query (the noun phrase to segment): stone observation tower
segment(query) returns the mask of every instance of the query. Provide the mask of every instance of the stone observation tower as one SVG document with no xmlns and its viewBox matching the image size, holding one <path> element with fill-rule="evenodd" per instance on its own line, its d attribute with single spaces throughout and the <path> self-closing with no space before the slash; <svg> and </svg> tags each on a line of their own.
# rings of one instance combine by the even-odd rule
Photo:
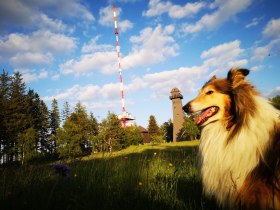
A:
<svg viewBox="0 0 280 210">
<path fill-rule="evenodd" d="M 171 96 L 169 97 L 172 101 L 173 117 L 173 142 L 175 142 L 180 139 L 178 139 L 178 134 L 183 125 L 184 119 L 184 115 L 182 107 L 182 103 L 181 99 L 183 99 L 183 97 L 178 88 L 173 88 L 171 91 Z"/>
</svg>

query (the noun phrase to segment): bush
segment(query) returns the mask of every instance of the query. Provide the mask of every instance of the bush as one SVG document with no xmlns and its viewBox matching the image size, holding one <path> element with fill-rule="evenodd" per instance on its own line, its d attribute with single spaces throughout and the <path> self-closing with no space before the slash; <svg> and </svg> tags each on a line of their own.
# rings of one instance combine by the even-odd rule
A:
<svg viewBox="0 0 280 210">
<path fill-rule="evenodd" d="M 152 135 L 151 138 L 151 142 L 154 143 L 161 143 L 165 142 L 165 139 L 163 135 Z"/>
<path fill-rule="evenodd" d="M 126 127 L 124 130 L 124 138 L 123 147 L 125 147 L 125 148 L 131 145 L 138 145 L 143 143 L 144 142 L 144 138 L 142 134 L 141 133 L 140 128 L 139 130 L 138 126 L 132 125 L 133 126 Z"/>
</svg>

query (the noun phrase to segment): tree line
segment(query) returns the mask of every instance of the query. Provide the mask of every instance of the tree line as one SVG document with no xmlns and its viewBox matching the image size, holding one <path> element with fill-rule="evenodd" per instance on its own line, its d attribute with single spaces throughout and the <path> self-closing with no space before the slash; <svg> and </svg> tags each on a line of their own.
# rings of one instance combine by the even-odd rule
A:
<svg viewBox="0 0 280 210">
<path fill-rule="evenodd" d="M 22 75 L 18 72 L 10 76 L 4 69 L 0 75 L 0 164 L 19 162 L 22 164 L 35 160 L 45 159 L 49 158 L 53 159 L 60 158 L 71 158 L 98 152 L 109 152 L 122 149 L 132 145 L 142 144 L 144 138 L 139 127 L 135 125 L 123 128 L 116 114 L 109 112 L 106 118 L 99 123 L 93 113 L 88 114 L 86 109 L 79 101 L 72 110 L 68 102 L 64 102 L 62 112 L 60 113 L 57 99 L 53 99 L 49 110 L 46 104 L 34 90 L 30 89 L 27 90 L 26 85 L 23 81 Z M 173 123 L 169 120 L 158 127 L 155 116 L 151 115 L 149 119 L 148 130 L 150 141 L 154 143 L 168 142 L 172 141 Z M 189 118 L 187 118 L 182 129 L 188 132 L 182 132 L 182 139 L 186 139 L 195 138 L 199 133 L 198 129 Z"/>
<path fill-rule="evenodd" d="M 64 158 L 75 157 L 88 154 L 94 152 L 118 150 L 126 147 L 132 144 L 138 144 L 143 142 L 143 137 L 137 126 L 132 126 L 124 130 L 118 118 L 115 114 L 109 112 L 107 118 L 98 123 L 96 117 L 91 113 L 88 115 L 85 107 L 79 101 L 72 111 L 68 102 L 64 102 L 62 114 L 60 114 L 58 103 L 56 99 L 52 100 L 50 111 L 45 103 L 35 91 L 27 88 L 20 73 L 16 73 L 11 76 L 4 70 L 0 75 L 0 164 L 19 162 L 23 164 L 33 160 L 45 158 Z"/>
<path fill-rule="evenodd" d="M 68 102 L 64 102 L 62 112 L 60 113 L 57 99 L 53 99 L 49 110 L 46 104 L 35 91 L 31 89 L 27 89 L 21 74 L 17 73 L 10 75 L 4 70 L 0 75 L 0 164 L 4 164 L 16 162 L 23 164 L 31 161 L 44 159 L 71 158 L 89 154 L 93 152 L 109 152 L 122 149 L 134 144 L 143 144 L 143 136 L 138 126 L 135 125 L 123 128 L 116 114 L 109 112 L 106 118 L 99 123 L 93 113 L 88 114 L 86 109 L 79 101 L 72 110 Z M 171 120 L 160 127 L 157 124 L 155 117 L 151 115 L 149 121 L 148 131 L 152 142 L 172 141 L 172 129 L 169 128 L 172 124 Z"/>
<path fill-rule="evenodd" d="M 55 154 L 56 144 L 54 136 L 59 126 L 59 121 L 57 105 L 57 101 L 53 101 L 53 110 L 49 111 L 44 101 L 40 99 L 39 95 L 32 89 L 27 90 L 20 73 L 16 73 L 12 76 L 8 75 L 4 70 L 0 76 L 0 157 L 1 163 L 6 163 L 18 161 L 22 163 L 33 158 L 38 154 L 44 155 L 48 154 L 53 155 Z"/>
</svg>

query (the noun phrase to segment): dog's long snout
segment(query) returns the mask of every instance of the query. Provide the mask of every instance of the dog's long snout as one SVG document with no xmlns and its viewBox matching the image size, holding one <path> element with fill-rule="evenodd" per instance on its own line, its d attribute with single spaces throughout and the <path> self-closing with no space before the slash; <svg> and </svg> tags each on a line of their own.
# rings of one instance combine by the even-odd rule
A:
<svg viewBox="0 0 280 210">
<path fill-rule="evenodd" d="M 183 109 L 186 113 L 190 113 L 191 109 L 191 106 L 189 101 L 187 104 L 183 106 Z"/>
</svg>

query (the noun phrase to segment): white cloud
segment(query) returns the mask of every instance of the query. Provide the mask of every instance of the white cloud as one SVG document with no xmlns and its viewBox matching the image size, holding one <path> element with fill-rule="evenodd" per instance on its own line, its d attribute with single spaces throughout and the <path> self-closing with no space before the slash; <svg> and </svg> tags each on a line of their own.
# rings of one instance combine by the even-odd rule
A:
<svg viewBox="0 0 280 210">
<path fill-rule="evenodd" d="M 41 50 L 48 51 L 56 53 L 70 53 L 75 47 L 76 49 L 76 40 L 74 37 L 70 37 L 63 34 L 56 34 L 49 31 L 36 31 L 38 32 L 34 32 L 30 38 L 33 41 L 28 43 L 32 45 L 33 45 L 35 49 Z"/>
<path fill-rule="evenodd" d="M 51 96 L 46 96 L 42 98 L 42 100 L 47 101 L 51 101 L 55 98 L 57 100 L 63 100 L 76 99 L 77 94 L 79 91 L 80 87 L 77 83 L 75 86 L 74 84 L 71 88 L 67 89 L 63 92 L 61 92 Z"/>
<path fill-rule="evenodd" d="M 65 100 L 71 103 L 75 103 L 80 100 L 83 104 L 87 104 L 87 107 L 90 108 L 106 109 L 120 106 L 120 87 L 118 83 L 110 83 L 102 86 L 94 85 L 92 84 L 83 86 L 76 84 L 69 88 L 64 91 L 61 91 L 53 95 L 43 97 L 44 102 L 45 101 L 52 101 L 54 98 L 58 100 Z"/>
<path fill-rule="evenodd" d="M 115 50 L 115 47 L 111 45 L 105 44 L 97 44 L 98 39 L 99 41 L 100 35 L 99 35 L 97 36 L 96 36 L 89 41 L 89 43 L 83 45 L 82 49 L 82 53 L 89 53 L 100 52 L 111 51 Z"/>
<path fill-rule="evenodd" d="M 262 32 L 262 34 L 266 37 L 279 37 L 280 35 L 280 18 L 278 19 L 273 19 L 268 22 L 266 26 Z"/>
<path fill-rule="evenodd" d="M 94 98 L 101 98 L 100 93 L 100 87 L 96 85 L 88 85 L 84 87 L 80 87 L 78 92 L 74 94 L 77 94 L 77 99 L 84 102 L 84 101 L 88 101 L 93 99 Z"/>
<path fill-rule="evenodd" d="M 59 31 L 64 31 L 69 28 L 60 20 L 53 18 L 57 17 L 61 19 L 74 18 L 81 19 L 87 21 L 94 21 L 95 18 L 87 8 L 79 2 L 75 0 L 46 1 L 32 1 L 12 0 L 7 1 L 0 1 L 0 25 L 4 26 L 11 25 L 19 27 L 27 27 L 32 28 L 38 30 L 49 30 L 58 32 Z M 50 19 L 50 16 L 55 17 Z"/>
<path fill-rule="evenodd" d="M 172 88 L 177 87 L 181 90 L 182 93 L 187 94 L 195 92 L 200 88 L 200 80 L 202 79 L 209 78 L 209 74 L 223 73 L 228 70 L 233 66 L 245 66 L 248 61 L 244 59 L 240 59 L 244 50 L 240 46 L 240 41 L 236 40 L 231 42 L 225 43 L 211 48 L 202 52 L 201 55 L 202 64 L 199 66 L 194 66 L 190 67 L 186 66 L 175 69 L 167 70 L 156 73 L 149 73 L 142 76 L 136 76 L 124 86 L 125 93 L 131 93 L 144 90 L 151 92 L 152 97 L 159 98 L 168 98 L 169 95 Z M 88 107 L 95 108 L 111 109 L 116 106 L 120 106 L 120 88 L 119 83 L 109 83 L 102 86 L 94 85 L 88 85 L 84 86 L 76 85 L 63 92 L 61 92 L 55 95 L 47 97 L 43 100 L 51 100 L 54 98 L 60 98 L 66 100 L 79 100 L 87 104 Z M 132 38 L 132 43 L 141 43 L 145 36 L 140 36 Z M 142 44 L 139 48 L 143 48 Z M 100 105 L 104 103 L 104 107 Z M 148 46 L 151 45 L 147 43 Z"/>
<path fill-rule="evenodd" d="M 118 98 L 118 100 L 111 100 L 99 102 L 85 102 L 86 106 L 87 107 L 94 110 L 99 109 L 106 110 L 110 110 L 114 108 L 117 108 L 121 106 L 121 102 Z"/>
<path fill-rule="evenodd" d="M 265 46 L 261 47 L 258 47 L 254 49 L 252 59 L 254 61 L 261 61 L 266 57 L 268 56 L 270 51 L 269 46 Z"/>
<path fill-rule="evenodd" d="M 0 54 L 16 54 L 16 52 L 43 52 L 64 53 L 68 53 L 72 51 L 76 46 L 76 42 L 75 38 L 71 37 L 61 34 L 56 34 L 49 31 L 35 31 L 31 35 L 27 35 L 16 33 L 12 33 L 3 41 L 0 40 Z"/>
<path fill-rule="evenodd" d="M 95 71 L 99 71 L 104 74 L 113 74 L 118 71 L 117 60 L 117 56 L 116 49 L 112 45 L 102 44 L 98 44 L 97 42 L 101 36 L 98 35 L 89 41 L 89 43 L 83 45 L 82 49 L 82 53 L 84 53 L 80 58 L 76 59 L 71 59 L 60 65 L 60 72 L 63 74 L 73 74 L 76 76 L 87 75 L 92 73 Z"/>
<path fill-rule="evenodd" d="M 150 0 L 149 3 L 149 8 L 148 10 L 143 12 L 142 14 L 145 16 L 151 17 L 154 16 L 158 16 L 166 12 L 168 12 L 169 9 L 172 5 L 172 3 L 168 1 L 166 2 L 162 2 L 159 0 Z"/>
<path fill-rule="evenodd" d="M 174 30 L 174 26 L 170 25 L 163 28 L 159 25 L 154 29 L 150 28 L 146 28 L 141 31 L 139 36 L 133 36 L 129 39 L 132 44 L 132 51 L 128 55 L 121 58 L 122 69 L 129 69 L 141 66 L 147 66 L 153 64 L 158 63 L 164 60 L 168 57 L 173 57 L 177 55 L 179 46 L 175 41 L 171 35 Z M 95 37 L 89 44 L 85 45 L 82 49 L 83 53 L 88 53 L 83 55 L 77 60 L 69 60 L 60 66 L 60 71 L 64 74 L 75 74 L 76 76 L 85 75 L 93 72 L 94 71 L 99 71 L 104 74 L 112 74 L 118 72 L 117 59 L 117 55 L 116 50 L 108 45 L 99 45 L 96 43 L 99 37 Z"/>
<path fill-rule="evenodd" d="M 154 94 L 153 93 L 153 97 L 160 98 L 167 98 L 169 95 L 172 88 L 176 87 L 183 91 L 187 93 L 193 92 L 196 88 L 196 81 L 204 75 L 207 71 L 207 69 L 203 67 L 194 66 L 192 67 L 181 67 L 177 69 L 163 71 L 159 73 L 147 74 L 140 78 L 138 77 L 132 80 L 132 82 L 127 86 L 127 90 L 131 91 L 135 91 L 143 89 L 152 89 Z"/>
<path fill-rule="evenodd" d="M 60 69 L 61 73 L 66 74 L 74 74 L 75 76 L 86 75 L 91 73 L 95 71 L 99 71 L 103 73 L 104 74 L 110 74 L 115 73 L 118 71 L 117 66 L 117 57 L 116 52 L 112 52 L 107 51 L 109 52 L 97 52 L 90 54 L 83 55 L 80 59 L 76 60 L 69 60 L 63 64 L 60 65 Z"/>
<path fill-rule="evenodd" d="M 252 19 L 251 22 L 246 25 L 245 24 L 245 28 L 250 28 L 258 25 L 260 20 L 264 17 L 258 18 L 256 18 L 256 17 Z"/>
<path fill-rule="evenodd" d="M 66 31 L 67 27 L 65 24 L 63 24 L 61 20 L 55 20 L 51 18 L 44 14 L 40 14 L 42 15 L 38 15 L 36 22 L 40 29 L 45 29 L 53 31 L 60 32 Z"/>
<path fill-rule="evenodd" d="M 10 59 L 10 61 L 13 66 L 17 68 L 26 68 L 31 67 L 31 68 L 35 65 L 41 65 L 50 64 L 53 60 L 53 56 L 49 53 L 44 53 L 46 54 L 38 53 L 26 52 L 24 53 L 19 53 L 14 56 Z"/>
<path fill-rule="evenodd" d="M 173 3 L 169 1 L 164 2 L 159 0 L 150 0 L 149 3 L 149 8 L 148 10 L 143 12 L 143 16 L 151 17 L 156 16 L 162 15 L 164 13 L 168 13 L 169 17 L 178 19 L 190 16 L 199 12 L 206 4 L 203 2 L 187 3 L 183 6 L 171 4 Z"/>
<path fill-rule="evenodd" d="M 218 57 L 224 55 L 226 53 L 230 52 L 232 57 L 233 56 L 235 57 L 244 50 L 240 49 L 240 41 L 238 40 L 233 41 L 228 43 L 221 44 L 217 46 L 213 47 L 208 50 L 202 52 L 201 57 L 203 59 L 213 57 Z"/>
<path fill-rule="evenodd" d="M 168 34 L 166 35 L 171 34 L 173 33 L 175 29 L 174 25 L 168 25 L 166 26 L 165 26 L 164 30 L 164 34 Z"/>
<path fill-rule="evenodd" d="M 163 28 L 159 25 L 154 29 L 149 27 L 144 29 L 140 32 L 140 36 L 132 36 L 130 39 L 133 45 L 133 48 L 129 55 L 123 58 L 123 68 L 126 69 L 132 68 L 138 66 L 146 66 L 163 61 L 168 57 L 173 57 L 178 55 L 179 45 L 175 41 L 171 35 L 174 30 L 174 26 L 170 25 Z"/>
<path fill-rule="evenodd" d="M 218 46 L 213 47 L 206 51 L 202 52 L 201 57 L 203 59 L 205 59 L 203 65 L 208 67 L 206 68 L 218 68 L 215 70 L 223 69 L 223 71 L 227 70 L 233 66 L 237 66 L 241 67 L 247 65 L 248 61 L 246 59 L 242 59 L 240 60 L 239 58 L 244 50 L 244 49 L 240 48 L 240 43 L 239 39 L 234 41 L 230 42 L 218 45 Z"/>
<path fill-rule="evenodd" d="M 105 26 L 112 27 L 112 30 L 114 26 L 114 22 L 112 6 L 108 5 L 110 6 L 104 7 L 106 8 L 101 8 L 99 12 L 100 17 L 98 21 L 99 24 Z M 118 29 L 123 32 L 127 31 L 129 29 L 133 28 L 133 24 L 131 21 L 127 20 L 123 20 L 121 19 L 121 15 L 122 9 L 117 7 L 116 11 L 117 19 Z"/>
<path fill-rule="evenodd" d="M 47 78 L 48 76 L 48 71 L 44 70 L 43 69 L 40 73 L 39 71 L 39 78 Z"/>
<path fill-rule="evenodd" d="M 183 6 L 173 5 L 170 9 L 168 13 L 171 18 L 178 18 L 176 19 L 187 17 L 198 13 L 201 9 L 205 7 L 206 4 L 203 2 L 196 2 L 194 3 L 187 3 Z"/>
<path fill-rule="evenodd" d="M 18 72 L 20 72 L 25 83 L 28 83 L 39 80 L 39 79 L 43 79 L 48 78 L 48 71 L 44 70 L 44 69 L 39 71 L 39 72 L 35 70 L 23 69 L 14 69 Z"/>
<path fill-rule="evenodd" d="M 200 67 L 184 67 L 176 69 L 164 71 L 159 73 L 147 74 L 142 77 L 137 77 L 132 80 L 130 84 L 124 86 L 125 93 L 131 93 L 139 90 L 146 89 L 151 89 L 154 93 L 153 97 L 168 97 L 172 88 L 177 87 L 183 90 L 187 93 L 194 91 L 196 87 L 196 81 L 203 75 L 207 72 L 207 69 Z M 55 95 L 49 96 L 44 97 L 43 100 L 50 101 L 54 98 L 58 100 L 76 101 L 80 101 L 83 103 L 87 103 L 89 107 L 106 109 L 110 107 L 110 108 L 120 106 L 120 83 L 108 83 L 101 86 L 91 84 L 83 86 L 75 85 L 68 89 L 62 92 L 56 93 Z M 101 100 L 104 106 L 98 106 L 98 104 L 101 104 Z M 109 105 L 113 100 L 115 104 Z"/>
<path fill-rule="evenodd" d="M 112 6 L 108 6 L 104 8 L 101 8 L 99 12 L 99 17 L 100 15 L 98 22 L 100 25 L 107 26 L 114 26 L 114 23 Z M 117 17 L 119 17 L 120 16 L 121 8 L 118 8 L 116 12 Z"/>
<path fill-rule="evenodd" d="M 51 79 L 55 81 L 59 79 L 60 78 L 60 74 L 55 74 L 53 75 L 52 75 Z"/>
<path fill-rule="evenodd" d="M 234 41 L 215 46 L 201 53 L 202 65 L 198 66 L 188 67 L 181 67 L 177 69 L 163 71 L 159 73 L 147 74 L 140 78 L 141 77 L 134 78 L 128 86 L 127 90 L 133 91 L 150 88 L 155 92 L 154 96 L 159 97 L 168 97 L 169 92 L 172 88 L 177 87 L 186 94 L 197 90 L 197 82 L 203 77 L 209 77 L 209 71 L 211 71 L 210 75 L 223 73 L 229 69 L 234 66 L 238 66 L 242 67 L 247 65 L 248 61 L 245 59 L 240 59 L 244 50 L 245 49 L 240 48 L 240 43 L 239 39 Z"/>
<path fill-rule="evenodd" d="M 280 95 L 280 86 L 278 86 L 276 87 L 263 95 L 267 96 L 265 97 L 271 98 L 276 97 L 274 96 Z"/>
<path fill-rule="evenodd" d="M 268 22 L 264 28 L 262 32 L 262 35 L 268 40 L 270 40 L 267 44 L 262 46 L 256 47 L 253 50 L 253 54 L 251 59 L 254 61 L 261 61 L 265 59 L 266 57 L 271 56 L 279 55 L 280 49 L 280 18 L 278 19 L 273 19 Z"/>
<path fill-rule="evenodd" d="M 276 39 L 271 40 L 268 44 L 263 46 L 254 48 L 253 50 L 253 54 L 251 59 L 254 61 L 261 61 L 265 59 L 266 57 L 275 55 L 279 55 L 280 49 L 280 38 L 276 38 Z"/>
<path fill-rule="evenodd" d="M 120 31 L 123 32 L 127 31 L 129 29 L 133 28 L 133 23 L 128 20 L 122 20 L 124 21 L 120 21 L 118 22 Z"/>
<path fill-rule="evenodd" d="M 250 68 L 250 70 L 255 71 L 259 71 L 264 67 L 261 65 L 257 65 L 259 66 L 254 66 Z"/>
<path fill-rule="evenodd" d="M 30 35 L 26 35 L 17 33 L 13 33 L 7 36 L 4 40 L 0 40 L 0 57 L 10 60 L 11 64 L 15 67 L 32 67 L 32 65 L 45 64 L 50 63 L 53 59 L 54 55 L 65 53 L 70 53 L 76 46 L 76 42 L 75 38 L 71 37 L 61 34 L 56 34 L 49 31 L 36 31 Z"/>
<path fill-rule="evenodd" d="M 46 6 L 50 7 L 55 9 L 54 10 L 52 14 L 60 14 L 60 16 L 65 17 L 72 17 L 85 20 L 85 21 L 89 21 L 91 22 L 95 20 L 95 18 L 89 9 L 80 2 L 82 1 L 72 0 L 62 0 L 58 1 L 46 1 L 46 3 L 50 3 L 50 4 Z M 42 4 L 44 4 L 44 1 L 42 1 Z"/>
<path fill-rule="evenodd" d="M 186 67 L 181 67 L 177 69 L 162 71 L 159 73 L 146 74 L 141 77 L 134 77 L 131 82 L 124 87 L 126 92 L 132 92 L 145 89 L 152 89 L 155 97 L 168 97 L 169 93 L 172 88 L 177 87 L 187 93 L 197 90 L 197 81 L 201 78 L 207 76 L 207 79 L 210 71 L 214 74 L 219 74 L 229 70 L 233 66 L 238 66 L 242 67 L 248 64 L 247 60 L 241 58 L 244 51 L 240 46 L 240 40 L 234 40 L 234 41 L 215 46 L 201 53 L 202 64 L 200 66 Z M 172 37 L 168 37 L 166 34 L 162 33 L 163 29 L 159 26 L 155 29 L 147 28 L 141 32 L 140 36 L 131 37 L 131 41 L 134 45 L 134 49 L 130 55 L 124 57 L 123 62 L 125 66 L 130 68 L 138 66 L 150 64 L 154 62 L 159 62 L 165 55 L 164 46 L 170 42 L 174 44 Z M 119 97 L 119 84 L 110 84 L 99 87 L 99 91 L 97 94 L 97 88 L 89 86 L 88 89 L 83 89 L 83 94 L 75 98 L 81 97 L 81 99 L 90 98 L 89 96 L 101 94 L 102 91 L 102 96 L 110 99 L 114 97 Z M 88 66 L 86 71 L 94 70 L 94 65 L 104 69 L 104 63 L 94 64 L 82 59 L 78 62 L 71 61 L 68 65 L 73 71 L 67 73 L 83 72 L 82 65 Z M 115 52 L 112 52 L 112 57 L 110 62 L 110 56 L 102 54 L 105 63 L 116 63 L 116 57 Z M 92 62 L 96 62 L 98 59 L 91 58 Z M 154 55 L 153 52 L 157 52 Z M 64 68 L 65 71 L 68 68 Z"/>
<path fill-rule="evenodd" d="M 252 2 L 252 0 L 246 0 L 242 1 L 238 0 L 224 1 L 217 0 L 209 7 L 213 9 L 217 8 L 216 9 L 212 14 L 206 14 L 198 21 L 194 24 L 185 24 L 182 29 L 182 31 L 188 34 L 191 33 L 195 33 L 199 32 L 203 30 L 211 30 L 219 26 L 232 18 L 237 14 L 245 10 Z"/>
<path fill-rule="evenodd" d="M 102 98 L 118 98 L 116 97 L 120 98 L 120 84 L 118 83 L 108 83 L 110 84 L 105 84 L 102 88 L 100 93 L 102 96 Z M 126 87 L 124 87 L 124 90 L 126 90 Z"/>
<path fill-rule="evenodd" d="M 110 83 L 103 85 L 104 86 L 93 85 L 80 86 L 79 90 L 77 93 L 77 99 L 83 101 L 89 102 L 90 101 L 97 101 L 107 99 L 111 100 L 116 98 L 120 98 L 120 84 L 118 83 Z"/>
</svg>

